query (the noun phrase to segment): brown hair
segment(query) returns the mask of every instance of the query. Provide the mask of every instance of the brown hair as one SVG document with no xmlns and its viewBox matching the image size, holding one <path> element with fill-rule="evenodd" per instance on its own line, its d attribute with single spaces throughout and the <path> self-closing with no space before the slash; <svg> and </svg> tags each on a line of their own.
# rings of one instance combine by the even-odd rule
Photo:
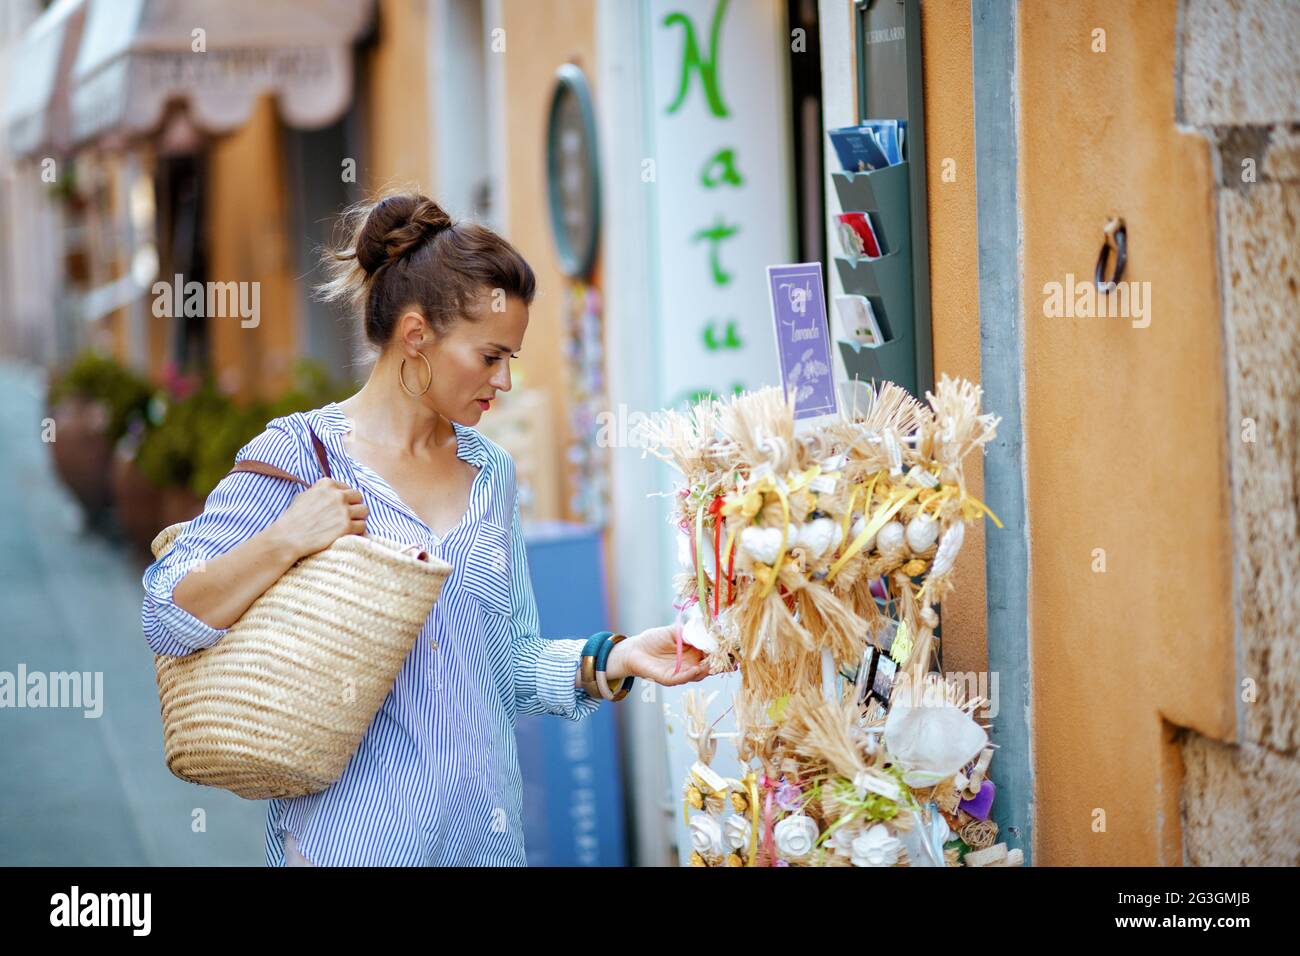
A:
<svg viewBox="0 0 1300 956">
<path fill-rule="evenodd" d="M 316 288 L 319 296 L 326 301 L 342 301 L 361 309 L 365 338 L 380 350 L 391 340 L 398 317 L 411 305 L 418 306 L 437 335 L 445 333 L 458 319 L 469 318 L 467 311 L 486 290 L 499 290 L 531 304 L 537 286 L 533 269 L 510 243 L 488 227 L 469 220 L 454 221 L 438 203 L 416 192 L 396 192 L 351 206 L 341 215 L 340 226 L 347 238 L 341 247 L 326 251 L 322 260 L 329 280 Z"/>
</svg>

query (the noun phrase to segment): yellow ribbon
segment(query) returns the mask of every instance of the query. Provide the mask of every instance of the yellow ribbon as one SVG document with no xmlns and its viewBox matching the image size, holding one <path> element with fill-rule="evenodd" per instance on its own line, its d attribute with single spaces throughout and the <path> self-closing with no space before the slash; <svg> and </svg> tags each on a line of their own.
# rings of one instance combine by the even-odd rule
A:
<svg viewBox="0 0 1300 956">
<path fill-rule="evenodd" d="M 981 501 L 973 496 L 963 492 L 961 504 L 964 513 L 967 509 L 967 505 L 973 505 L 975 516 L 982 512 L 988 515 L 994 522 L 999 529 L 1003 528 L 1002 524 L 995 514 Z"/>
<path fill-rule="evenodd" d="M 841 524 L 841 542 L 848 541 L 849 527 L 851 522 L 853 509 L 856 503 L 857 497 L 861 489 L 860 485 L 854 484 L 851 489 L 851 494 Z"/>
<path fill-rule="evenodd" d="M 749 806 L 751 818 L 751 835 L 748 856 L 748 865 L 751 867 L 755 866 L 758 839 L 759 823 L 759 798 L 756 772 L 752 770 L 744 777 L 743 781 L 749 792 Z"/>
<path fill-rule="evenodd" d="M 863 507 L 864 515 L 869 515 L 871 510 L 873 497 L 876 486 L 879 481 L 885 473 L 881 471 L 874 474 L 868 484 L 863 501 Z"/>
<path fill-rule="evenodd" d="M 957 486 L 949 485 L 924 490 L 918 498 L 919 507 L 918 515 L 933 509 L 937 515 L 939 506 L 946 500 L 959 494 Z M 982 513 L 987 514 L 999 528 L 1003 527 L 999 519 L 982 501 L 963 491 L 961 492 L 960 507 L 964 520 L 972 520 Z"/>
<path fill-rule="evenodd" d="M 877 511 L 850 546 L 832 565 L 828 571 L 826 581 L 832 581 L 844 564 L 854 556 L 865 546 L 866 542 L 878 532 L 905 504 L 925 489 L 918 487 L 905 490 L 901 489 L 893 491 L 890 502 Z"/>
<path fill-rule="evenodd" d="M 751 519 L 761 510 L 763 499 L 761 491 L 757 487 L 744 492 L 736 491 L 730 492 L 725 496 L 722 513 L 729 516 L 741 513 L 744 517 Z"/>
<path fill-rule="evenodd" d="M 775 560 L 772 566 L 770 575 L 759 574 L 759 578 L 765 578 L 763 587 L 760 593 L 760 599 L 766 597 L 776 582 L 780 568 L 787 551 L 790 519 L 789 503 L 786 491 L 768 477 L 763 480 L 763 484 L 770 484 L 772 490 L 778 497 L 782 510 L 781 535 L 781 543 Z"/>
<path fill-rule="evenodd" d="M 795 477 L 788 482 L 788 490 L 793 492 L 799 490 L 803 487 L 808 484 L 821 473 L 821 465 L 813 465 L 806 470 L 801 474 Z"/>
<path fill-rule="evenodd" d="M 952 496 L 955 489 L 951 486 L 926 489 L 918 498 L 918 516 L 924 514 L 933 504 L 936 508 L 944 500 Z"/>
</svg>

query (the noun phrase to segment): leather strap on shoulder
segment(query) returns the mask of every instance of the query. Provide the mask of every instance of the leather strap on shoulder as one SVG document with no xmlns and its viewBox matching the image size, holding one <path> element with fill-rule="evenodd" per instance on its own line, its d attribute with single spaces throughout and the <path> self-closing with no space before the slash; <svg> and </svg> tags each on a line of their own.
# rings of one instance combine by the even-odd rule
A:
<svg viewBox="0 0 1300 956">
<path fill-rule="evenodd" d="M 309 485 L 305 480 L 287 472 L 271 464 L 251 459 L 238 460 L 232 468 L 230 472 L 250 472 L 291 481 L 307 486 Z"/>
<path fill-rule="evenodd" d="M 309 433 L 313 444 L 313 448 L 319 465 L 324 476 L 328 478 L 332 478 L 331 470 L 329 465 L 326 451 L 322 441 L 316 434 L 308 423 Z"/>
<path fill-rule="evenodd" d="M 236 462 L 232 468 L 231 473 L 239 471 L 250 472 L 291 481 L 298 483 L 306 487 L 311 487 L 309 482 L 274 465 L 261 461 L 249 459 L 245 459 Z M 324 445 L 312 428 L 308 425 L 314 453 L 324 476 L 332 478 L 327 455 Z"/>
</svg>

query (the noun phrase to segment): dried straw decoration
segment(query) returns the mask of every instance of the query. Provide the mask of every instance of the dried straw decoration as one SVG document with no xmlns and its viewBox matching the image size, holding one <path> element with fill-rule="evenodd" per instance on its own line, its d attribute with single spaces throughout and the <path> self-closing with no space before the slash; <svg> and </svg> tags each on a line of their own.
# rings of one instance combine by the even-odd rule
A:
<svg viewBox="0 0 1300 956">
<path fill-rule="evenodd" d="M 736 752 L 747 774 L 722 788 L 707 766 L 714 754 L 712 737 L 693 738 L 700 757 L 683 792 L 698 865 L 953 865 L 967 849 L 944 821 L 966 819 L 962 828 L 983 843 L 997 828 L 987 821 L 987 734 L 971 716 L 977 704 L 930 675 L 937 658 L 935 607 L 954 588 L 953 572 L 967 524 L 993 514 L 966 487 L 964 463 L 995 437 L 998 417 L 981 411 L 979 386 L 944 376 L 923 404 L 893 383 L 884 383 L 868 406 L 828 423 L 796 428 L 793 393 L 769 388 L 659 413 L 644 423 L 644 448 L 680 473 L 670 520 L 680 533 L 681 572 L 673 580 L 687 618 L 683 638 L 704 652 L 714 674 L 739 666 L 742 681 L 733 701 Z M 688 697 L 688 728 L 706 727 L 704 704 Z M 898 669 L 893 692 L 887 688 L 892 668 Z M 877 680 L 869 683 L 864 660 Z M 897 701 L 905 685 L 910 699 Z"/>
</svg>

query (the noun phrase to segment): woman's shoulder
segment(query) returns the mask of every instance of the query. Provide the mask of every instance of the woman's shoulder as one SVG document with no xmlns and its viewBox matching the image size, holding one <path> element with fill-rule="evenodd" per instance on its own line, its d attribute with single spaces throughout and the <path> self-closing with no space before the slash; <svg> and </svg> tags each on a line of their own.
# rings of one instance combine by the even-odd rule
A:
<svg viewBox="0 0 1300 956">
<path fill-rule="evenodd" d="M 306 443 L 304 439 L 308 425 L 307 412 L 295 412 L 270 419 L 262 431 L 242 446 L 235 456 L 235 461 L 252 460 L 264 462 L 296 474 L 302 474 L 302 467 L 306 462 Z"/>
<path fill-rule="evenodd" d="M 457 424 L 458 440 L 470 442 L 469 459 L 474 463 L 481 466 L 485 465 L 504 479 L 513 482 L 515 475 L 515 462 L 510 453 L 501 445 L 476 428 Z"/>
</svg>

